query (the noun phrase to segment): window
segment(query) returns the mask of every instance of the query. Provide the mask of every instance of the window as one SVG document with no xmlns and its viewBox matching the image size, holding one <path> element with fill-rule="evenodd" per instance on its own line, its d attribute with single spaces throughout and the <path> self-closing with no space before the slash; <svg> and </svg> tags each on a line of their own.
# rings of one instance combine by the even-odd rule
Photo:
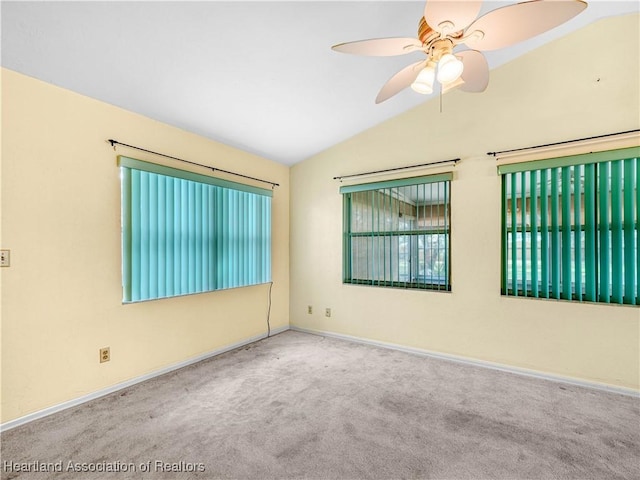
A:
<svg viewBox="0 0 640 480">
<path fill-rule="evenodd" d="M 451 291 L 450 278 L 450 182 L 452 177 L 451 173 L 445 174 L 342 187 L 344 210 L 343 283 L 419 289 Z"/>
<path fill-rule="evenodd" d="M 636 305 L 640 304 L 640 240 L 638 235 L 640 167 L 640 147 L 500 166 L 498 171 L 502 176 L 502 294 L 508 295 Z"/>
<path fill-rule="evenodd" d="M 271 280 L 271 191 L 118 156 L 122 182 L 122 209 L 123 299 L 125 303 L 266 283 Z"/>
</svg>

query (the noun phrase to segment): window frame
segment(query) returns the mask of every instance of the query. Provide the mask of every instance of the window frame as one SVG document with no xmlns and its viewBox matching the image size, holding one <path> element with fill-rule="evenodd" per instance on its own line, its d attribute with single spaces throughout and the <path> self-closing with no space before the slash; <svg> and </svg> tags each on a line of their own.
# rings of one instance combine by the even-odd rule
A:
<svg viewBox="0 0 640 480">
<path fill-rule="evenodd" d="M 271 282 L 271 200 L 273 191 L 122 156 L 118 156 L 117 163 L 120 170 L 121 188 L 122 302 L 126 304 L 262 284 Z"/>
<path fill-rule="evenodd" d="M 342 284 L 397 288 L 414 290 L 451 292 L 451 224 L 450 217 L 451 181 L 454 175 L 450 172 L 446 173 L 406 178 L 387 181 L 360 184 L 340 187 L 340 192 L 343 197 L 343 244 L 342 253 L 343 257 Z M 430 228 L 385 231 L 374 229 L 356 232 L 352 231 L 353 203 L 353 194 L 374 192 L 379 193 L 383 190 L 396 188 L 438 184 L 443 183 L 444 200 L 436 204 L 438 209 L 443 208 L 444 225 Z M 354 278 L 353 254 L 353 242 L 354 238 L 370 238 L 377 241 L 384 238 L 382 248 L 377 248 L 384 251 L 383 256 L 385 263 L 387 251 L 391 259 L 395 240 L 398 262 L 398 281 L 387 277 L 387 272 L 383 273 L 385 278 Z M 426 246 L 422 247 L 423 266 L 421 274 L 420 265 L 420 239 L 424 243 L 427 238 L 432 239 L 436 236 L 445 235 L 444 274 L 443 280 L 434 275 L 426 276 Z M 401 274 L 408 275 L 408 279 L 400 280 L 400 242 L 409 240 L 409 271 Z M 372 201 L 372 215 L 380 215 L 380 210 L 373 214 L 374 206 Z M 413 279 L 423 277 L 426 281 L 417 281 Z M 414 264 L 417 264 L 416 272 L 411 271 Z M 438 237 L 438 253 L 441 243 Z M 390 267 L 389 276 L 393 275 Z M 381 267 L 378 260 L 377 266 Z"/>
<path fill-rule="evenodd" d="M 499 165 L 498 173 L 501 177 L 501 292 L 502 296 L 552 299 L 583 302 L 640 305 L 640 211 L 640 146 L 598 152 Z M 530 190 L 527 195 L 516 195 L 518 187 L 522 193 Z M 532 250 L 527 254 L 527 246 Z"/>
</svg>

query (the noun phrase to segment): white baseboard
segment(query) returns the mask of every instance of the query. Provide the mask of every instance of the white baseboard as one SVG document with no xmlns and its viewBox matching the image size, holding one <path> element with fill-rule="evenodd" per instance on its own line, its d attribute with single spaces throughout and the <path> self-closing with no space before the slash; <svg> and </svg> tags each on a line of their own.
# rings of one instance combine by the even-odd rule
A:
<svg viewBox="0 0 640 480">
<path fill-rule="evenodd" d="M 640 391 L 623 387 L 588 381 L 516 367 L 486 361 L 467 358 L 454 355 L 446 354 L 384 342 L 358 337 L 325 331 L 303 328 L 291 325 L 290 330 L 340 339 L 357 343 L 376 346 L 408 353 L 475 366 L 541 379 L 619 394 L 640 398 Z"/>
<path fill-rule="evenodd" d="M 217 349 L 181 362 L 176 363 L 158 370 L 152 372 L 114 385 L 83 396 L 44 409 L 4 423 L 0 425 L 0 432 L 6 431 L 19 426 L 44 417 L 87 402 L 170 372 L 196 363 L 246 345 L 266 338 L 267 334 L 261 334 L 243 340 Z M 271 335 L 275 335 L 283 332 L 289 330 L 288 326 L 271 329 Z"/>
</svg>

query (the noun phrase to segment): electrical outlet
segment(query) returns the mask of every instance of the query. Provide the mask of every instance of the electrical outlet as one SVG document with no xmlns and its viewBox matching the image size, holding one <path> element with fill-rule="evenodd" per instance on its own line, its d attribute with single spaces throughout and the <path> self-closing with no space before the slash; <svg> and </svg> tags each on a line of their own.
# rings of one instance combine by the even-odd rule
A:
<svg viewBox="0 0 640 480">
<path fill-rule="evenodd" d="M 10 250 L 2 249 L 4 250 L 0 250 L 0 267 L 9 267 L 10 265 Z"/>
<path fill-rule="evenodd" d="M 325 316 L 327 317 L 331 317 L 331 308 L 326 308 L 325 311 Z"/>
<path fill-rule="evenodd" d="M 105 347 L 100 349 L 100 363 L 102 363 L 110 361 L 110 347 Z"/>
<path fill-rule="evenodd" d="M 313 312 L 313 307 L 310 305 L 308 305 L 308 310 L 307 308 L 308 314 L 312 314 Z"/>
</svg>

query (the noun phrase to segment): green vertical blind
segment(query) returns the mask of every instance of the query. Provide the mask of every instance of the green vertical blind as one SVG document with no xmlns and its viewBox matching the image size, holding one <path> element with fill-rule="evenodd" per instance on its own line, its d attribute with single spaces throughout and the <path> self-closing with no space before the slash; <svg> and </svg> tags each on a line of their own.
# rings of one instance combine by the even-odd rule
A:
<svg viewBox="0 0 640 480">
<path fill-rule="evenodd" d="M 450 186 L 451 174 L 445 174 L 342 187 L 340 191 L 343 195 L 343 279 L 344 283 L 392 287 L 450 291 Z"/>
<path fill-rule="evenodd" d="M 123 302 L 134 302 L 245 286 L 269 282 L 271 278 L 271 191 L 119 156 L 122 186 Z"/>
<path fill-rule="evenodd" d="M 640 238 L 638 234 L 640 194 L 640 148 L 636 147 L 598 153 L 501 166 L 498 171 L 502 176 L 502 294 L 509 295 L 636 305 L 640 305 Z"/>
</svg>

